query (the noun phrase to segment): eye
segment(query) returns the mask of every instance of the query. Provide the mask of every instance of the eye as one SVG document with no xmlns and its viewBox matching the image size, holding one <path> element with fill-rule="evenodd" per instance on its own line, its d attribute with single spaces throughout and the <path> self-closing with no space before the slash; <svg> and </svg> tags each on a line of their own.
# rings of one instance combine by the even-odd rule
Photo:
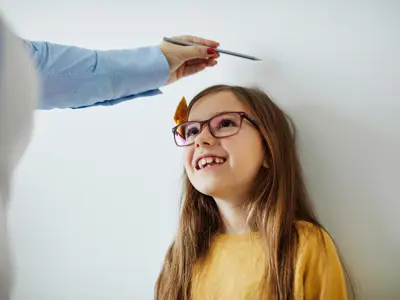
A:
<svg viewBox="0 0 400 300">
<path fill-rule="evenodd" d="M 235 126 L 235 122 L 231 120 L 227 119 L 223 120 L 222 120 L 219 125 L 220 128 L 227 127 Z"/>
<path fill-rule="evenodd" d="M 195 127 L 191 128 L 189 128 L 186 133 L 186 137 L 187 137 L 194 136 L 192 135 L 198 134 L 199 130 Z"/>
</svg>

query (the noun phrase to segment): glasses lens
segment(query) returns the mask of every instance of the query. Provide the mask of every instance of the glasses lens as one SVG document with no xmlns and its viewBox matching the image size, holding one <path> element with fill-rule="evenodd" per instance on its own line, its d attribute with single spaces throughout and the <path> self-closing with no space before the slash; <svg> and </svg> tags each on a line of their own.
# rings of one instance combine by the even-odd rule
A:
<svg viewBox="0 0 400 300">
<path fill-rule="evenodd" d="M 239 131 L 241 124 L 241 118 L 240 114 L 236 113 L 226 113 L 224 114 L 218 115 L 211 119 L 210 123 L 211 129 L 214 135 L 218 137 L 222 137 L 229 136 L 235 134 Z"/>
<path fill-rule="evenodd" d="M 210 128 L 212 132 L 215 137 L 224 137 L 236 134 L 239 130 L 241 125 L 241 118 L 240 114 L 236 113 L 225 113 L 216 116 L 210 120 Z M 178 146 L 184 146 L 189 145 L 193 143 L 196 137 L 201 131 L 201 124 L 198 122 L 186 122 L 179 125 L 176 129 L 174 135 L 175 141 Z"/>
<path fill-rule="evenodd" d="M 200 131 L 200 124 L 196 122 L 187 122 L 179 125 L 176 129 L 175 134 L 174 134 L 177 145 L 181 146 L 185 146 L 194 142 L 195 137 Z"/>
</svg>

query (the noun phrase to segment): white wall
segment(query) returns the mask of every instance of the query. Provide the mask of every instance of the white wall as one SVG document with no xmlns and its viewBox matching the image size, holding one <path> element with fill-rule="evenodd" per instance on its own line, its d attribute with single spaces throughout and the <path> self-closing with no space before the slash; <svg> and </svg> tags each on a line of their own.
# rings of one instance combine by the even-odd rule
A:
<svg viewBox="0 0 400 300">
<path fill-rule="evenodd" d="M 257 84 L 264 88 L 293 115 L 300 132 L 300 150 L 311 193 L 323 222 L 335 238 L 354 276 L 361 299 L 400 299 L 400 226 L 398 220 L 400 205 L 399 187 L 400 183 L 400 5 L 398 1 L 255 1 L 165 1 L 153 0 L 143 1 L 121 0 L 106 1 L 2 0 L 2 8 L 18 32 L 25 37 L 103 49 L 129 47 L 158 43 L 165 36 L 188 33 L 212 38 L 221 41 L 221 47 L 262 57 L 262 64 L 225 56 L 221 57 L 219 67 L 164 89 L 164 95 L 107 108 L 97 108 L 81 111 L 67 111 L 37 112 L 37 126 L 32 144 L 16 175 L 14 200 L 10 213 L 10 228 L 17 269 L 17 285 L 13 300 L 53 300 L 152 299 L 154 283 L 165 251 L 175 230 L 181 166 L 180 153 L 174 146 L 171 133 L 173 110 L 183 94 L 189 98 L 206 86 L 219 83 Z"/>
</svg>

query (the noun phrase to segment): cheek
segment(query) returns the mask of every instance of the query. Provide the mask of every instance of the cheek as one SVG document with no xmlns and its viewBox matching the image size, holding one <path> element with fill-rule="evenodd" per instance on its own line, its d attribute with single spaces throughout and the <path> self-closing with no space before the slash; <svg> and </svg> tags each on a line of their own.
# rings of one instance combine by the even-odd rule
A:
<svg viewBox="0 0 400 300">
<path fill-rule="evenodd" d="M 191 147 L 187 147 L 184 149 L 183 156 L 184 164 L 186 172 L 192 172 L 192 161 L 194 153 L 193 148 Z"/>
<path fill-rule="evenodd" d="M 239 139 L 232 140 L 227 142 L 225 146 L 229 150 L 228 152 L 231 159 L 231 163 L 232 167 L 237 168 L 239 172 L 252 173 L 257 171 L 262 164 L 264 157 L 264 151 L 262 146 L 262 142 L 261 138 L 257 135 L 250 135 L 250 134 L 242 137 L 238 136 Z"/>
</svg>

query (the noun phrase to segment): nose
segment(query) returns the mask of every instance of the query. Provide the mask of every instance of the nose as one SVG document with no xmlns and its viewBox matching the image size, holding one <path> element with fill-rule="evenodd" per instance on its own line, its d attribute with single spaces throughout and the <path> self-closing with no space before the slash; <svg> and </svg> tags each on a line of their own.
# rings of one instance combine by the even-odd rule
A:
<svg viewBox="0 0 400 300">
<path fill-rule="evenodd" d="M 196 148 L 205 147 L 209 147 L 214 145 L 216 140 L 212 135 L 210 131 L 209 127 L 207 124 L 203 124 L 204 127 L 202 129 L 200 133 L 196 136 L 195 140 L 195 144 Z"/>
</svg>

